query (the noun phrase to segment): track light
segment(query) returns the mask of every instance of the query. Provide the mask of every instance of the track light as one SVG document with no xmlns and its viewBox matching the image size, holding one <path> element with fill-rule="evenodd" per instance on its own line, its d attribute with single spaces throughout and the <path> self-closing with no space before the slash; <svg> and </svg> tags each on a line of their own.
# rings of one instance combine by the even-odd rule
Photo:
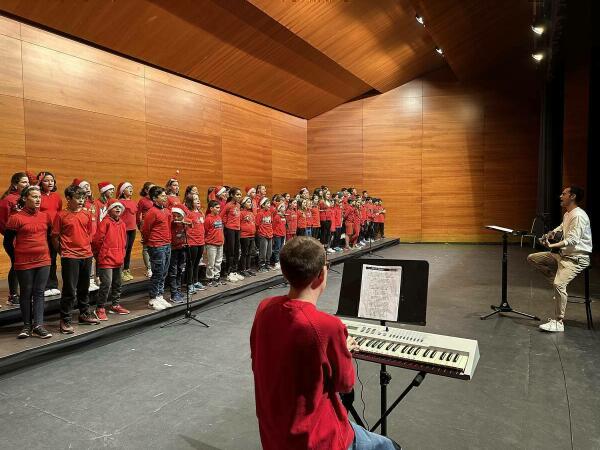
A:
<svg viewBox="0 0 600 450">
<path fill-rule="evenodd" d="M 438 48 L 436 45 L 435 50 L 439 55 L 443 56 L 444 54 L 443 50 L 439 47 Z"/>
<path fill-rule="evenodd" d="M 545 26 L 540 24 L 536 25 L 535 24 L 531 26 L 532 31 L 537 35 L 540 36 L 545 32 Z"/>
<path fill-rule="evenodd" d="M 423 17 L 418 14 L 416 14 L 415 18 L 418 23 L 424 26 L 424 21 Z"/>
<path fill-rule="evenodd" d="M 531 55 L 534 60 L 539 63 L 539 62 L 543 60 L 545 56 L 544 52 L 536 52 Z"/>
</svg>

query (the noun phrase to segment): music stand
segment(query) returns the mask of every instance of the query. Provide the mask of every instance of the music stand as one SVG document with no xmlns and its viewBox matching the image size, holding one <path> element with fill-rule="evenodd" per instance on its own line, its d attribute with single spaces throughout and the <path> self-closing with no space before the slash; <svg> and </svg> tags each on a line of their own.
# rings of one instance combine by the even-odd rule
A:
<svg viewBox="0 0 600 450">
<path fill-rule="evenodd" d="M 360 297 L 363 265 L 371 265 L 387 267 L 402 266 L 402 275 L 398 311 L 395 322 L 409 323 L 421 325 L 426 325 L 426 311 L 429 265 L 427 261 L 414 260 L 366 259 L 350 260 L 344 264 L 337 315 L 361 319 L 377 319 L 383 327 L 387 322 L 376 317 L 359 317 Z M 388 408 L 387 401 L 387 386 L 392 378 L 387 369 L 386 364 L 380 364 L 380 405 L 381 417 L 369 430 L 374 431 L 381 425 L 381 435 L 387 436 L 387 418 L 404 397 L 415 387 L 419 387 L 427 372 L 419 372 L 414 378 L 410 384 L 394 402 Z M 340 395 L 344 405 L 359 425 L 364 427 L 364 423 L 353 406 L 354 390 L 349 393 Z"/>
<path fill-rule="evenodd" d="M 501 287 L 501 301 L 500 305 L 490 305 L 492 312 L 480 317 L 481 320 L 485 320 L 493 315 L 503 313 L 512 313 L 526 317 L 535 320 L 540 321 L 539 317 L 513 309 L 508 302 L 507 297 L 507 273 L 508 253 L 508 249 L 507 245 L 508 241 L 508 235 L 515 236 L 520 236 L 526 232 L 513 230 L 508 228 L 501 227 L 494 225 L 489 225 L 484 228 L 494 231 L 502 233 L 502 264 Z"/>
</svg>

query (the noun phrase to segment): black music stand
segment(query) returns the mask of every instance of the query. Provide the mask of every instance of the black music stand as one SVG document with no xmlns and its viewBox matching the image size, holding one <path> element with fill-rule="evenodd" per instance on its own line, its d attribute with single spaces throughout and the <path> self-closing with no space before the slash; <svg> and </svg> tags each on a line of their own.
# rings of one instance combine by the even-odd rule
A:
<svg viewBox="0 0 600 450">
<path fill-rule="evenodd" d="M 362 277 L 362 268 L 365 264 L 381 266 L 402 266 L 402 275 L 397 322 L 425 325 L 426 321 L 426 311 L 429 265 L 427 261 L 414 260 L 366 259 L 350 260 L 344 264 L 344 268 L 338 308 L 336 315 L 362 319 L 368 319 L 358 316 Z M 380 405 L 381 417 L 369 430 L 374 431 L 381 425 L 381 435 L 387 436 L 387 418 L 396 407 L 413 388 L 421 384 L 427 372 L 419 372 L 398 398 L 388 408 L 387 401 L 387 387 L 392 378 L 385 364 L 380 364 Z M 353 417 L 357 424 L 364 427 L 364 423 L 353 406 L 354 390 L 349 393 L 340 395 L 342 402 Z M 377 319 L 382 326 L 386 326 L 386 321 L 374 317 L 369 319 Z"/>
<path fill-rule="evenodd" d="M 539 317 L 513 309 L 508 302 L 507 297 L 507 283 L 508 243 L 508 235 L 515 236 L 520 236 L 527 232 L 517 231 L 510 229 L 493 225 L 484 227 L 490 230 L 502 233 L 502 250 L 501 301 L 500 305 L 490 305 L 492 312 L 482 316 L 479 319 L 484 320 L 496 314 L 505 313 L 511 313 L 523 316 L 535 320 L 540 321 Z"/>
</svg>

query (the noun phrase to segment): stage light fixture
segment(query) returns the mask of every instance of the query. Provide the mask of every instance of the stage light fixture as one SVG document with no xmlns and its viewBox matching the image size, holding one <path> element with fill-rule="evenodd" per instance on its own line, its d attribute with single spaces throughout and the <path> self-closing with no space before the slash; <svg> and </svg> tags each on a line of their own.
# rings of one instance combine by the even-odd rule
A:
<svg viewBox="0 0 600 450">
<path fill-rule="evenodd" d="M 533 59 L 537 62 L 539 62 L 543 60 L 545 56 L 544 52 L 536 52 L 531 55 Z"/>
<path fill-rule="evenodd" d="M 424 21 L 423 17 L 418 14 L 416 14 L 415 18 L 418 23 L 424 26 Z"/>
<path fill-rule="evenodd" d="M 439 47 L 438 48 L 436 45 L 435 50 L 439 55 L 443 56 L 444 54 L 443 50 Z"/>
<path fill-rule="evenodd" d="M 542 24 L 536 25 L 535 24 L 531 26 L 532 31 L 537 35 L 541 36 L 545 31 L 545 28 Z"/>
</svg>

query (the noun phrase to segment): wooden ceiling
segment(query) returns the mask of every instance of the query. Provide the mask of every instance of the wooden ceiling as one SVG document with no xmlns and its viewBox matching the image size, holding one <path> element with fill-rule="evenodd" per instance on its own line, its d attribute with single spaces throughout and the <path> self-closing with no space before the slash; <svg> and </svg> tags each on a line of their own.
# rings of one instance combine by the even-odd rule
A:
<svg viewBox="0 0 600 450">
<path fill-rule="evenodd" d="M 490 0 L 344 0 L 322 1 L 262 0 L 85 0 L 0 0 L 1 11 L 115 52 L 122 54 L 303 118 L 312 118 L 350 100 L 372 92 L 385 92 L 448 63 L 459 78 L 481 74 L 494 60 L 484 57 L 488 48 L 503 56 L 514 51 L 521 38 L 520 34 L 506 32 L 507 36 L 501 35 L 502 27 L 515 28 L 530 20 L 521 0 L 494 3 Z M 428 26 L 424 28 L 415 21 L 415 9 L 424 15 Z M 436 44 L 446 49 L 446 61 L 433 51 Z M 485 20 L 476 21 L 476 14 L 481 14 Z M 491 12 L 479 5 L 492 5 Z"/>
</svg>

